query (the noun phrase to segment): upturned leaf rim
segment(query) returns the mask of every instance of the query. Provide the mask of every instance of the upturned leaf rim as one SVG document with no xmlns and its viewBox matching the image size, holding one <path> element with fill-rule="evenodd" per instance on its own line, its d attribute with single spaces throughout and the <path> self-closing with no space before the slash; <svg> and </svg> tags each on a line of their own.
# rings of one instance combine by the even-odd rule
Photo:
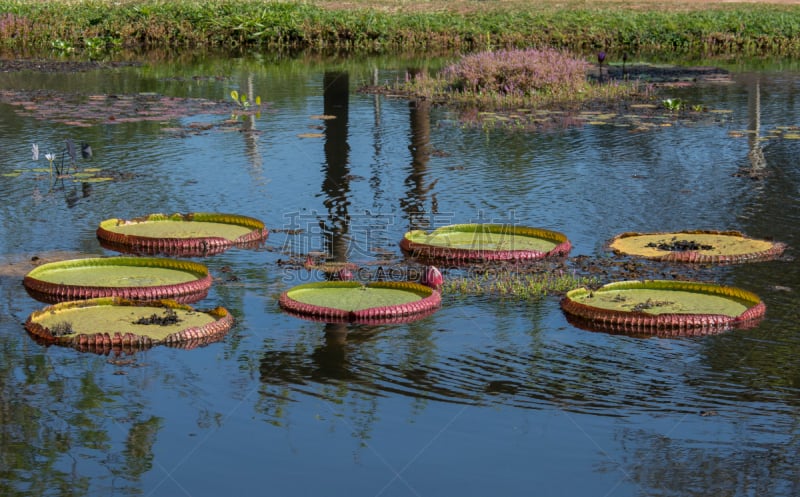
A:
<svg viewBox="0 0 800 497">
<path fill-rule="evenodd" d="M 96 236 L 103 247 L 118 252 L 141 255 L 165 255 L 185 257 L 199 257 L 219 254 L 233 247 L 246 248 L 256 248 L 269 236 L 269 231 L 261 220 L 252 217 L 236 214 L 212 212 L 172 213 L 171 214 L 155 213 L 144 216 L 128 219 L 112 218 L 101 221 L 96 231 Z M 115 227 L 146 223 L 167 222 L 191 222 L 193 221 L 241 226 L 251 230 L 247 233 L 242 235 L 233 240 L 220 236 L 172 237 L 154 237 L 122 233 L 114 230 Z"/>
<path fill-rule="evenodd" d="M 567 256 L 571 249 L 571 243 L 565 234 L 548 229 L 511 224 L 493 223 L 463 223 L 439 227 L 430 232 L 422 230 L 413 230 L 406 233 L 400 243 L 401 250 L 409 256 L 425 260 L 442 261 L 453 263 L 476 263 L 502 261 L 533 261 L 547 258 Z M 449 247 L 415 241 L 414 238 L 435 236 L 453 232 L 478 232 L 501 233 L 538 238 L 555 243 L 555 247 L 546 251 L 535 250 L 531 249 L 509 250 L 470 249 Z"/>
<path fill-rule="evenodd" d="M 750 237 L 737 230 L 682 230 L 676 231 L 636 232 L 632 231 L 618 234 L 608 241 L 607 246 L 610 250 L 619 255 L 624 255 L 659 261 L 688 263 L 733 264 L 773 260 L 781 256 L 787 247 L 785 243 Z M 637 253 L 632 250 L 626 250 L 620 246 L 625 240 L 638 237 L 651 237 L 655 236 L 670 237 L 691 236 L 694 235 L 710 235 L 727 237 L 740 240 L 745 243 L 752 242 L 760 242 L 770 245 L 766 249 L 740 253 L 725 253 L 719 254 L 705 253 L 701 250 L 671 251 L 658 255 L 652 255 Z"/>
<path fill-rule="evenodd" d="M 131 353 L 136 351 L 145 350 L 157 345 L 164 345 L 177 348 L 191 349 L 221 340 L 231 329 L 235 321 L 233 315 L 225 308 L 221 306 L 206 310 L 198 310 L 189 305 L 170 299 L 151 301 L 134 300 L 117 297 L 101 297 L 89 299 L 68 301 L 56 303 L 32 312 L 25 321 L 24 328 L 36 341 L 44 345 L 57 345 L 71 347 L 81 351 L 105 354 L 112 352 L 124 352 Z M 172 309 L 206 314 L 214 320 L 201 326 L 190 326 L 169 334 L 161 339 L 155 339 L 147 335 L 100 328 L 96 331 L 76 333 L 68 336 L 58 336 L 48 327 L 38 322 L 44 317 L 79 308 L 103 309 L 110 306 L 141 308 Z"/>
<path fill-rule="evenodd" d="M 701 282 L 666 280 L 627 280 L 610 283 L 594 290 L 583 287 L 570 290 L 560 301 L 561 307 L 571 323 L 581 328 L 598 331 L 636 335 L 673 337 L 714 334 L 736 328 L 747 328 L 756 325 L 766 314 L 766 306 L 759 296 L 752 292 L 736 287 Z M 578 299 L 592 293 L 607 292 L 630 289 L 642 289 L 669 290 L 714 295 L 736 300 L 746 306 L 746 310 L 737 316 L 711 313 L 677 313 L 651 314 L 643 312 L 608 309 L 579 302 Z"/>
<path fill-rule="evenodd" d="M 74 300 L 83 300 L 104 297 L 119 297 L 132 300 L 151 301 L 166 299 L 172 299 L 182 303 L 193 303 L 206 297 L 213 281 L 207 267 L 202 264 L 190 261 L 156 257 L 113 256 L 115 257 L 94 257 L 64 260 L 42 264 L 31 270 L 24 276 L 23 285 L 30 296 L 37 300 L 47 303 L 56 303 Z M 40 279 L 43 273 L 63 270 L 66 274 L 70 269 L 99 267 L 104 266 L 118 266 L 130 268 L 132 272 L 137 268 L 156 268 L 169 269 L 186 273 L 190 279 L 182 282 L 160 285 L 120 286 L 85 285 L 65 283 L 56 283 Z"/>
<path fill-rule="evenodd" d="M 288 313 L 295 316 L 311 320 L 332 323 L 381 324 L 393 324 L 413 321 L 429 315 L 436 311 L 441 306 L 441 296 L 440 292 L 429 287 L 415 282 L 403 281 L 391 281 L 363 283 L 356 281 L 322 281 L 297 285 L 283 292 L 278 299 L 279 306 Z M 393 305 L 380 305 L 358 310 L 349 310 L 302 302 L 292 298 L 292 293 L 309 289 L 325 289 L 333 291 L 340 289 L 350 290 L 359 288 L 385 288 L 401 290 L 416 294 L 420 298 L 411 302 Z"/>
</svg>

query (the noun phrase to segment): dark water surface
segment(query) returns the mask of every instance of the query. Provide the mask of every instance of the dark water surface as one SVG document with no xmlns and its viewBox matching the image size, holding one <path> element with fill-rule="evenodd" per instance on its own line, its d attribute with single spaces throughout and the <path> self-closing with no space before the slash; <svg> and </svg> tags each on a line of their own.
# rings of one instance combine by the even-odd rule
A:
<svg viewBox="0 0 800 497">
<path fill-rule="evenodd" d="M 462 126 L 449 111 L 355 91 L 366 82 L 394 80 L 420 63 L 389 58 L 359 61 L 275 60 L 267 58 L 202 57 L 137 66 L 67 74 L 0 73 L 0 258 L 0 495 L 214 496 L 218 495 L 483 496 L 489 495 L 606 496 L 791 496 L 800 494 L 800 333 L 798 302 L 800 224 L 800 73 L 793 69 L 733 67 L 730 80 L 673 89 L 666 94 L 710 109 L 693 120 L 663 116 L 646 127 L 621 119 L 537 132 Z M 756 328 L 700 338 L 642 339 L 581 330 L 568 324 L 554 296 L 534 301 L 445 295 L 439 312 L 410 324 L 341 327 L 297 319 L 279 311 L 277 295 L 297 282 L 321 278 L 289 262 L 317 250 L 370 267 L 403 262 L 397 243 L 407 229 L 475 221 L 512 222 L 563 231 L 573 243 L 572 255 L 608 257 L 603 245 L 618 232 L 729 228 L 789 244 L 784 260 L 707 269 L 713 280 L 755 291 L 767 304 L 767 316 Z M 21 327 L 29 314 L 45 305 L 29 298 L 20 282 L 34 256 L 48 259 L 108 255 L 95 238 L 96 225 L 106 218 L 193 211 L 231 212 L 261 218 L 272 232 L 264 248 L 236 249 L 204 259 L 216 281 L 198 308 L 227 307 L 238 321 L 223 341 L 193 350 L 158 347 L 131 355 L 97 354 L 36 344 Z M 133 100 L 141 118 L 83 126 L 74 123 L 88 113 L 43 119 L 45 112 L 91 95 Z M 115 181 L 79 183 L 66 180 L 50 190 L 45 152 L 61 152 L 67 139 L 92 145 L 93 157 L 78 160 L 78 168 L 96 168 Z M 231 113 L 212 113 L 234 88 L 266 102 L 263 112 L 226 123 Z M 159 96 L 188 98 L 158 121 L 141 119 Z M 32 105 L 10 104 L 39 89 Z M 42 159 L 31 161 L 31 143 L 38 143 Z"/>
</svg>

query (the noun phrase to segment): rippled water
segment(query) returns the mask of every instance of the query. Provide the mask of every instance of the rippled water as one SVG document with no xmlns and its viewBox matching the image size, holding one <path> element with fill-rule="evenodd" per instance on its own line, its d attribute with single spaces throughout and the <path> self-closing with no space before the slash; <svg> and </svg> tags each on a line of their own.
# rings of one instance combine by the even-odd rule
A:
<svg viewBox="0 0 800 497">
<path fill-rule="evenodd" d="M 0 340 L 0 489 L 4 495 L 512 495 L 797 495 L 800 487 L 796 465 L 800 457 L 800 334 L 797 299 L 800 183 L 798 127 L 800 74 L 790 68 L 753 71 L 733 66 L 731 80 L 668 90 L 668 95 L 708 107 L 699 119 L 658 118 L 646 128 L 620 120 L 533 132 L 461 126 L 453 112 L 355 91 L 364 83 L 394 80 L 422 61 L 379 58 L 362 61 L 208 57 L 72 74 L 0 73 L 3 91 L 48 90 L 45 100 L 107 94 L 126 99 L 144 92 L 220 103 L 233 88 L 267 102 L 261 114 L 228 124 L 228 114 L 196 113 L 153 121 L 78 126 L 43 120 L 19 106 L 0 102 L 0 252 L 3 258 Z M 732 229 L 785 242 L 791 247 L 780 261 L 699 270 L 702 277 L 754 291 L 767 303 L 767 316 L 756 328 L 700 338 L 644 339 L 581 330 L 568 324 L 554 296 L 539 300 L 445 295 L 438 313 L 410 324 L 348 327 L 301 320 L 280 312 L 277 295 L 296 283 L 320 276 L 288 262 L 318 250 L 371 267 L 403 263 L 397 243 L 407 229 L 476 221 L 511 222 L 558 230 L 570 237 L 574 255 L 608 258 L 604 243 L 619 232 L 694 229 Z M 37 345 L 20 325 L 41 304 L 31 299 L 20 284 L 31 260 L 114 254 L 99 246 L 94 229 L 105 218 L 192 211 L 233 212 L 262 219 L 272 232 L 263 249 L 234 249 L 203 260 L 216 280 L 200 309 L 223 305 L 235 315 L 238 324 L 224 340 L 192 351 L 160 347 L 131 355 L 100 355 Z M 67 139 L 92 144 L 93 158 L 77 160 L 80 168 L 95 167 L 117 180 L 97 183 L 62 182 L 50 190 L 45 160 L 31 161 L 31 144 L 60 154 Z M 739 175 L 760 152 L 766 165 L 756 180 Z"/>
</svg>

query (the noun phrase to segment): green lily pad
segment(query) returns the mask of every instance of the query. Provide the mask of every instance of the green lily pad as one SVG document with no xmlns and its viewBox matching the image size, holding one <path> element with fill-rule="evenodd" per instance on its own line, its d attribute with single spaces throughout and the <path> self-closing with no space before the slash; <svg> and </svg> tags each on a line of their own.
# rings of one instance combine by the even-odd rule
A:
<svg viewBox="0 0 800 497">
<path fill-rule="evenodd" d="M 753 324 L 765 314 L 765 306 L 756 294 L 737 288 L 705 283 L 664 280 L 646 280 L 642 281 L 624 281 L 609 284 L 595 290 L 584 288 L 575 289 L 568 292 L 561 302 L 562 309 L 581 327 L 609 331 L 672 336 L 688 334 L 705 334 Z"/>
<path fill-rule="evenodd" d="M 205 297 L 211 284 L 211 278 L 206 267 L 198 263 L 160 258 L 132 257 L 112 257 L 76 259 L 42 264 L 29 272 L 24 278 L 23 283 L 29 294 L 38 300 L 50 303 L 113 296 L 150 301 L 169 298 L 188 303 L 196 301 Z"/>
<path fill-rule="evenodd" d="M 282 294 L 279 299 L 279 305 L 285 310 L 293 314 L 310 319 L 329 322 L 345 322 L 376 323 L 408 321 L 427 315 L 440 306 L 441 300 L 440 293 L 427 286 L 411 282 L 373 282 L 368 284 L 352 281 L 326 281 L 303 284 L 296 286 Z"/>
<path fill-rule="evenodd" d="M 147 348 L 154 345 L 164 344 L 188 348 L 218 340 L 232 327 L 233 319 L 229 312 L 221 307 L 208 311 L 198 311 L 187 305 L 171 300 L 144 302 L 111 297 L 100 298 L 58 303 L 32 313 L 25 323 L 25 329 L 42 343 L 64 345 L 86 350 L 93 350 L 111 347 L 124 347 L 132 349 Z"/>
<path fill-rule="evenodd" d="M 213 255 L 224 251 L 233 246 L 250 247 L 260 244 L 269 234 L 262 221 L 244 216 L 230 214 L 198 212 L 200 213 L 164 215 L 158 214 L 127 220 L 113 218 L 101 222 L 97 230 L 97 237 L 105 248 L 127 253 L 153 255 L 160 254 L 191 257 Z"/>
<path fill-rule="evenodd" d="M 566 236 L 558 232 L 537 228 L 503 224 L 458 224 L 441 227 L 429 233 L 421 230 L 407 232 L 400 244 L 403 251 L 415 257 L 435 259 L 443 259 L 455 262 L 480 262 L 506 260 L 533 260 L 547 257 L 568 255 L 571 245 Z"/>
</svg>

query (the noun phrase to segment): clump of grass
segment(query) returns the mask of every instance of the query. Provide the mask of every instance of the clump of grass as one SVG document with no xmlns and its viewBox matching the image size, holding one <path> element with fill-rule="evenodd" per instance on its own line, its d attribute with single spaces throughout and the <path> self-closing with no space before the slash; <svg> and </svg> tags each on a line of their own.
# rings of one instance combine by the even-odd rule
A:
<svg viewBox="0 0 800 497">
<path fill-rule="evenodd" d="M 439 103 L 496 111 L 524 108 L 574 107 L 586 102 L 616 100 L 641 96 L 646 92 L 638 81 L 614 81 L 606 83 L 591 81 L 588 75 L 593 66 L 585 60 L 566 51 L 550 48 L 540 49 L 508 49 L 481 52 L 467 55 L 433 75 L 424 75 L 399 84 L 398 90 L 419 98 L 424 97 Z"/>
<path fill-rule="evenodd" d="M 482 296 L 489 295 L 522 299 L 533 299 L 540 298 L 550 295 L 561 295 L 572 289 L 582 287 L 595 287 L 599 285 L 599 280 L 594 277 L 580 276 L 572 272 L 560 270 L 538 273 L 519 273 L 508 271 L 501 271 L 497 272 L 489 271 L 479 275 L 470 275 L 445 278 L 442 291 L 448 294 L 457 295 Z"/>
<path fill-rule="evenodd" d="M 588 63 L 563 51 L 547 48 L 545 49 L 509 49 L 482 52 L 468 55 L 441 71 L 441 78 L 448 83 L 450 89 L 456 92 L 483 95 L 481 94 L 520 97 L 580 92 L 584 90 L 586 85 L 586 74 L 589 68 Z"/>
</svg>

